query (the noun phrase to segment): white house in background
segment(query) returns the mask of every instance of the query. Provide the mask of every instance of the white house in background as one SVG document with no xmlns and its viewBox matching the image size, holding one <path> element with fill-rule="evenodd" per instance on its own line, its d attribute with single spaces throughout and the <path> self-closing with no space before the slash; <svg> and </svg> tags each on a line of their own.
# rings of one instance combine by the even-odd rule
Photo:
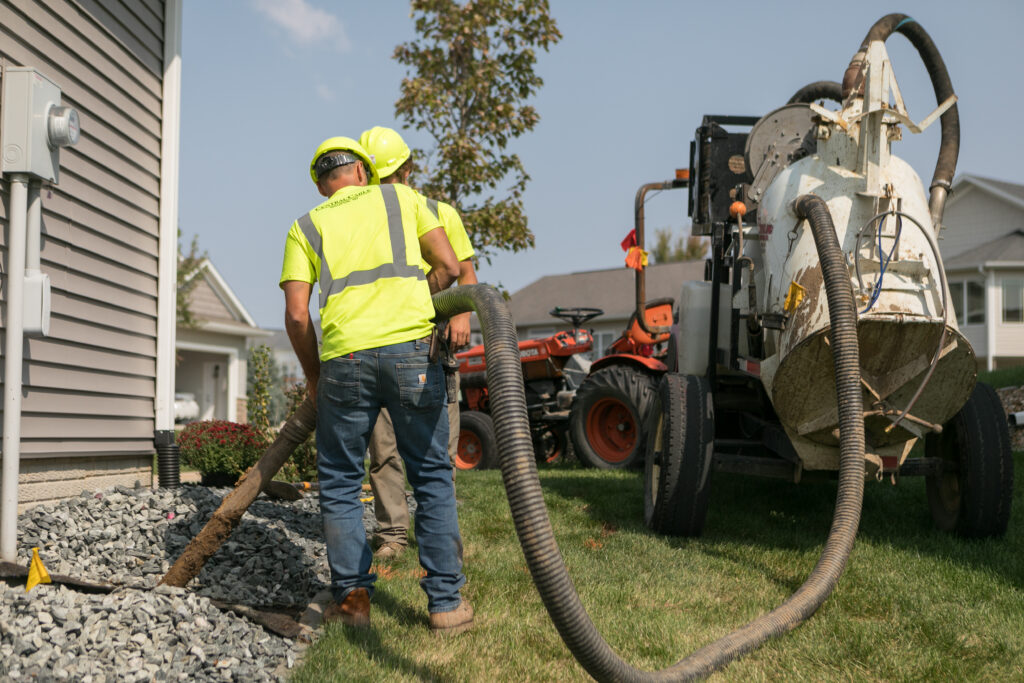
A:
<svg viewBox="0 0 1024 683">
<path fill-rule="evenodd" d="M 272 330 L 271 336 L 267 339 L 255 342 L 265 344 L 271 349 L 271 353 L 282 382 L 282 387 L 286 390 L 297 383 L 305 381 L 304 373 L 285 330 Z"/>
<path fill-rule="evenodd" d="M 191 277 L 199 280 L 190 294 L 190 309 L 198 323 L 195 328 L 178 325 L 176 340 L 177 362 L 175 381 L 175 396 L 184 399 L 184 405 L 191 405 L 185 396 L 192 396 L 196 405 L 192 411 L 185 410 L 176 417 L 178 422 L 216 419 L 245 422 L 247 418 L 247 370 L 248 348 L 250 341 L 270 337 L 272 332 L 258 328 L 249 314 L 208 258 L 204 259 Z"/>
<path fill-rule="evenodd" d="M 944 224 L 939 243 L 960 328 L 972 344 L 982 370 L 1024 364 L 1024 185 L 964 174 L 956 178 L 945 210 Z"/>
<path fill-rule="evenodd" d="M 588 355 L 592 360 L 602 356 L 611 343 L 624 331 L 627 322 L 635 310 L 635 271 L 624 266 L 618 268 L 545 276 L 512 294 L 508 303 L 520 339 L 541 338 L 549 336 L 571 325 L 549 314 L 556 307 L 588 307 L 601 309 L 605 313 L 584 324 L 594 335 L 594 350 Z M 646 269 L 645 289 L 648 301 L 666 297 L 678 299 L 682 281 L 704 280 L 705 260 L 650 265 Z M 474 319 L 473 344 L 483 343 Z"/>
</svg>

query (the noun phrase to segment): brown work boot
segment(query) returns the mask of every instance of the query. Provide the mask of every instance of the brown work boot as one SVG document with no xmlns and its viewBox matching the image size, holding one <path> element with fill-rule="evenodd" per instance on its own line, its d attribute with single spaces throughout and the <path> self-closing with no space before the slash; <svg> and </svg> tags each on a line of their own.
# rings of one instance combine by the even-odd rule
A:
<svg viewBox="0 0 1024 683">
<path fill-rule="evenodd" d="M 323 613 L 323 624 L 338 621 L 345 625 L 360 628 L 368 628 L 370 624 L 370 600 L 368 590 L 362 587 L 351 590 L 342 602 L 332 601 Z"/>
<path fill-rule="evenodd" d="M 453 635 L 468 630 L 473 627 L 474 610 L 464 597 L 459 605 L 454 610 L 446 612 L 432 612 L 429 616 L 430 629 L 436 634 L 447 635 Z"/>
<path fill-rule="evenodd" d="M 400 555 L 404 552 L 405 546 L 396 542 L 385 542 L 372 554 L 375 561 L 382 562 L 391 562 L 397 560 Z"/>
</svg>

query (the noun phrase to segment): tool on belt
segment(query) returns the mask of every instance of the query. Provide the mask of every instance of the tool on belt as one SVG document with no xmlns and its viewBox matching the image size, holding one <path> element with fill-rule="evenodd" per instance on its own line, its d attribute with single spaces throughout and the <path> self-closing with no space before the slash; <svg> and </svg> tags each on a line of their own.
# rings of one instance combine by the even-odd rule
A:
<svg viewBox="0 0 1024 683">
<path fill-rule="evenodd" d="M 445 374 L 446 391 L 448 403 L 453 403 L 458 400 L 456 388 L 456 374 L 458 370 L 458 362 L 447 338 L 448 320 L 436 322 L 430 343 L 430 361 L 435 362 L 440 361 Z"/>
</svg>

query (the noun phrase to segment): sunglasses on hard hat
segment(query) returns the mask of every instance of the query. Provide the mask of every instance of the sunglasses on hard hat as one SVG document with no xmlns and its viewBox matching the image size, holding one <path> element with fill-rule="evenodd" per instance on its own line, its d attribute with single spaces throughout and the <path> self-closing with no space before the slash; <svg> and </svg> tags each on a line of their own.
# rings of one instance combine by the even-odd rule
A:
<svg viewBox="0 0 1024 683">
<path fill-rule="evenodd" d="M 353 163 L 363 161 L 357 155 L 342 151 L 324 153 L 316 162 L 314 168 L 318 178 L 322 176 L 335 168 Z"/>
</svg>

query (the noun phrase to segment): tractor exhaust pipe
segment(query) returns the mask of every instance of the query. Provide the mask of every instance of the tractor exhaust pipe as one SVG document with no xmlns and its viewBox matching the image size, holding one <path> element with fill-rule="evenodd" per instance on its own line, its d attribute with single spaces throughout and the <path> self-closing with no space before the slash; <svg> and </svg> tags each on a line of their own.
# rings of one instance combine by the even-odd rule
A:
<svg viewBox="0 0 1024 683">
<path fill-rule="evenodd" d="M 634 221 L 634 229 L 637 246 L 640 250 L 644 250 L 645 244 L 645 206 L 646 196 L 649 191 L 685 188 L 689 186 L 689 170 L 677 171 L 678 178 L 673 180 L 648 183 L 641 186 L 638 190 L 635 198 Z M 645 271 L 642 267 L 636 270 L 635 281 L 635 288 L 636 300 L 635 307 L 637 323 L 643 331 L 653 336 L 671 331 L 669 327 L 657 326 L 649 327 L 646 318 L 646 298 Z"/>
</svg>

